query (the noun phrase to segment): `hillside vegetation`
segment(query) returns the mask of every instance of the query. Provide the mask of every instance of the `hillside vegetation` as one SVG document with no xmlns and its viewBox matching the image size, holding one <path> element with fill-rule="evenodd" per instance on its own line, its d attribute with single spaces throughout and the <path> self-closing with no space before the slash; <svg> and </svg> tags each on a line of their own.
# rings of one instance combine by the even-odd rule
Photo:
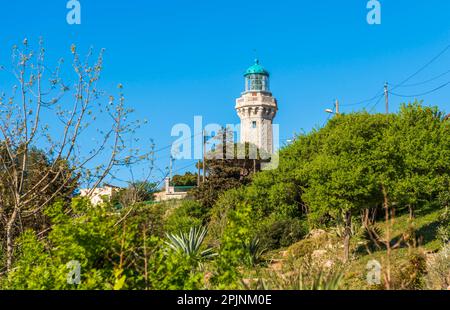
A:
<svg viewBox="0 0 450 310">
<path fill-rule="evenodd" d="M 244 183 L 235 167 L 225 170 L 226 161 L 216 163 L 207 181 L 190 198 L 179 203 L 137 203 L 119 209 L 106 202 L 96 209 L 78 197 L 70 203 L 62 201 L 47 207 L 45 213 L 51 224 L 51 230 L 43 236 L 27 230 L 21 236 L 19 250 L 15 252 L 14 269 L 0 279 L 2 288 L 29 288 L 162 289 L 445 289 L 450 285 L 449 240 L 450 225 L 448 208 L 450 201 L 450 122 L 445 120 L 443 112 L 416 102 L 402 107 L 397 114 L 382 115 L 363 112 L 336 116 L 324 127 L 297 137 L 295 142 L 281 150 L 279 167 L 247 176 Z M 79 260 L 82 273 L 79 284 L 67 283 L 67 261 Z"/>
</svg>

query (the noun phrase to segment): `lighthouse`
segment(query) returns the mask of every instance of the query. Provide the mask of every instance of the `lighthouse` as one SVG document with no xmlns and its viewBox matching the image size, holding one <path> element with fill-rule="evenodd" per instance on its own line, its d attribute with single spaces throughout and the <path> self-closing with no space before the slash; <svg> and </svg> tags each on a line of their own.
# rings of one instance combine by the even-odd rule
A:
<svg viewBox="0 0 450 310">
<path fill-rule="evenodd" d="M 259 149 L 271 154 L 274 152 L 273 137 L 273 120 L 275 117 L 278 109 L 277 105 L 277 101 L 272 95 L 270 88 L 270 73 L 262 67 L 257 59 L 256 59 L 253 65 L 247 69 L 244 75 L 245 81 L 245 90 L 237 100 L 235 108 L 240 119 L 240 142 L 253 144 Z"/>
</svg>

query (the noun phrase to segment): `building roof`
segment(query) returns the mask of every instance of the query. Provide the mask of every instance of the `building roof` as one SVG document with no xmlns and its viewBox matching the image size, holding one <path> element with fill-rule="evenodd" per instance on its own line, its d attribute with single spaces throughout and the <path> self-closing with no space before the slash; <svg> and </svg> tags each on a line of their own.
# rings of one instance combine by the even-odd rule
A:
<svg viewBox="0 0 450 310">
<path fill-rule="evenodd" d="M 244 75 L 245 76 L 247 76 L 253 74 L 259 74 L 268 76 L 270 75 L 268 71 L 263 68 L 259 63 L 259 59 L 255 59 L 255 63 L 252 66 L 247 69 Z"/>
<path fill-rule="evenodd" d="M 103 187 L 107 188 L 105 187 L 112 188 L 121 189 L 121 187 L 117 186 L 107 183 L 103 183 L 103 184 L 102 188 Z"/>
</svg>

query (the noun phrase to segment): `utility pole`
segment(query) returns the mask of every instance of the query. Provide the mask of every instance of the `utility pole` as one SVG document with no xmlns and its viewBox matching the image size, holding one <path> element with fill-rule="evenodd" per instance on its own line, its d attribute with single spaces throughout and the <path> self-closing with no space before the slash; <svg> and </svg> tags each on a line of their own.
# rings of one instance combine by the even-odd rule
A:
<svg viewBox="0 0 450 310">
<path fill-rule="evenodd" d="M 227 136 L 226 129 L 223 125 L 221 128 L 222 132 L 222 163 L 225 160 L 226 156 Z"/>
<path fill-rule="evenodd" d="M 203 174 L 203 184 L 205 181 L 205 174 L 206 166 L 205 162 L 206 158 L 206 133 L 204 129 L 203 132 L 203 163 L 203 168 L 202 166 Z"/>
<path fill-rule="evenodd" d="M 172 172 L 173 158 L 171 154 L 170 158 L 169 167 L 169 179 L 171 182 L 172 178 Z"/>
<path fill-rule="evenodd" d="M 385 105 L 386 110 L 386 114 L 389 114 L 389 98 L 388 94 L 389 94 L 388 86 L 388 82 L 386 82 L 384 86 Z"/>
<path fill-rule="evenodd" d="M 198 160 L 197 167 L 197 186 L 200 186 L 200 160 Z"/>
<path fill-rule="evenodd" d="M 337 99 L 335 99 L 334 105 L 334 109 L 326 109 L 325 112 L 328 113 L 337 115 L 341 113 L 340 112 L 339 108 L 340 108 L 339 104 L 339 100 Z M 295 137 L 295 132 L 294 135 Z"/>
</svg>

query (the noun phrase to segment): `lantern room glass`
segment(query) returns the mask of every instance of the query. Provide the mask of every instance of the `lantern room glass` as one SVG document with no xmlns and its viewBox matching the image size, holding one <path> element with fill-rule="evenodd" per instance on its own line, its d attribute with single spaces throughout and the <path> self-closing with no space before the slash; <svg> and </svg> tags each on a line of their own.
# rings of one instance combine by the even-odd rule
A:
<svg viewBox="0 0 450 310">
<path fill-rule="evenodd" d="M 269 87 L 269 81 L 268 76 L 261 74 L 251 74 L 246 76 L 246 90 L 247 92 L 252 91 L 264 91 L 269 92 L 270 88 Z"/>
</svg>

